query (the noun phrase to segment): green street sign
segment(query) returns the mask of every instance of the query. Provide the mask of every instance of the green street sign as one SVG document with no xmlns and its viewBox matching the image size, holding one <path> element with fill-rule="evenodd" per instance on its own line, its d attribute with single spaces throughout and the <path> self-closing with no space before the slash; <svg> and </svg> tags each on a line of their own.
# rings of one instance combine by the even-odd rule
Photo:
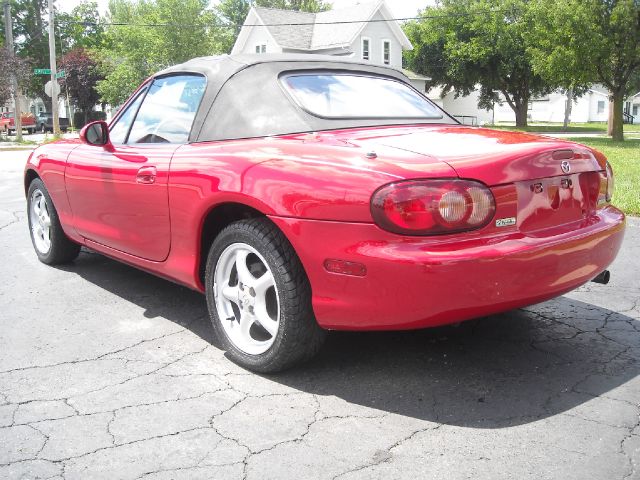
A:
<svg viewBox="0 0 640 480">
<path fill-rule="evenodd" d="M 55 77 L 56 79 L 58 78 L 65 77 L 65 70 L 60 70 L 60 71 L 56 73 Z"/>
<path fill-rule="evenodd" d="M 49 75 L 51 74 L 51 70 L 50 69 L 42 68 L 40 69 L 34 69 L 34 74 L 37 75 Z"/>
</svg>

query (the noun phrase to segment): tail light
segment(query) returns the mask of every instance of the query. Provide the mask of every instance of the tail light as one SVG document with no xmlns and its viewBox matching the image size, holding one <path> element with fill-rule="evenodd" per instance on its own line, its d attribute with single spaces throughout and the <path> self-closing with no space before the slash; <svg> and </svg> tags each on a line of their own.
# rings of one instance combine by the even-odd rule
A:
<svg viewBox="0 0 640 480">
<path fill-rule="evenodd" d="M 492 193 L 484 184 L 474 181 L 454 179 L 435 179 L 433 180 L 417 180 L 400 182 L 384 186 L 375 192 L 371 201 L 371 210 L 374 221 L 382 228 L 391 232 L 407 235 L 439 235 L 478 229 L 487 224 L 492 218 L 495 212 L 495 201 Z"/>
<path fill-rule="evenodd" d="M 611 165 L 607 160 L 605 171 L 600 172 L 600 190 L 598 198 L 598 206 L 601 206 L 607 204 L 611 201 L 614 191 L 614 180 L 613 171 Z"/>
</svg>

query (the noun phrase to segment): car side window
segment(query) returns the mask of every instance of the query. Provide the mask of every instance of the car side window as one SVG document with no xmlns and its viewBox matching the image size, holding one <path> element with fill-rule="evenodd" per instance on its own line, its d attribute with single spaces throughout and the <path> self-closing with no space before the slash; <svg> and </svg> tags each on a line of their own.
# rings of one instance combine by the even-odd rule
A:
<svg viewBox="0 0 640 480">
<path fill-rule="evenodd" d="M 143 98 L 147 88 L 145 87 L 140 91 L 135 99 L 130 104 L 111 127 L 109 135 L 110 141 L 114 144 L 124 144 L 125 142 L 133 120 Z"/>
<path fill-rule="evenodd" d="M 206 81 L 204 77 L 199 75 L 176 75 L 156 79 L 151 86 L 139 110 L 132 127 L 127 143 L 187 143 L 192 124 L 206 86 Z"/>
</svg>

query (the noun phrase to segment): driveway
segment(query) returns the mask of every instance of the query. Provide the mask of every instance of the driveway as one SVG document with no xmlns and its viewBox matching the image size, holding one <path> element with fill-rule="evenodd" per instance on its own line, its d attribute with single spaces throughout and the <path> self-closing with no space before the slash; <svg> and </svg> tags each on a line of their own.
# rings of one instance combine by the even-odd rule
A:
<svg viewBox="0 0 640 480">
<path fill-rule="evenodd" d="M 213 339 L 203 296 L 86 250 L 72 265 L 52 269 L 36 261 L 27 231 L 21 173 L 28 152 L 0 152 L 0 478 L 5 479 L 283 479 L 620 479 L 640 479 L 640 220 L 630 219 L 623 249 L 612 269 L 612 282 L 606 286 L 591 283 L 558 299 L 524 309 L 464 323 L 460 327 L 397 333 L 332 333 L 320 355 L 304 367 L 279 375 L 265 376 L 249 373 L 228 361 Z"/>
</svg>

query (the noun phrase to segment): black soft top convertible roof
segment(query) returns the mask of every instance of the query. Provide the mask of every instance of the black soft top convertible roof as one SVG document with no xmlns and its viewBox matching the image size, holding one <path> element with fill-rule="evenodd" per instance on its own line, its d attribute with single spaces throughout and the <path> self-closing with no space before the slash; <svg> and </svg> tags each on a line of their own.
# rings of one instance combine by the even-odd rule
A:
<svg viewBox="0 0 640 480">
<path fill-rule="evenodd" d="M 356 60 L 333 56 L 304 54 L 261 54 L 257 55 L 226 55 L 195 58 L 157 73 L 154 77 L 183 73 L 203 74 L 207 80 L 207 86 L 191 130 L 189 141 L 196 142 L 268 136 L 365 126 L 404 124 L 439 123 L 456 124 L 455 120 L 443 111 L 441 119 L 331 119 L 321 118 L 308 113 L 291 100 L 280 85 L 279 76 L 286 72 L 338 71 L 363 73 L 391 78 L 409 84 L 407 77 L 399 71 L 389 67 L 373 65 Z"/>
</svg>

